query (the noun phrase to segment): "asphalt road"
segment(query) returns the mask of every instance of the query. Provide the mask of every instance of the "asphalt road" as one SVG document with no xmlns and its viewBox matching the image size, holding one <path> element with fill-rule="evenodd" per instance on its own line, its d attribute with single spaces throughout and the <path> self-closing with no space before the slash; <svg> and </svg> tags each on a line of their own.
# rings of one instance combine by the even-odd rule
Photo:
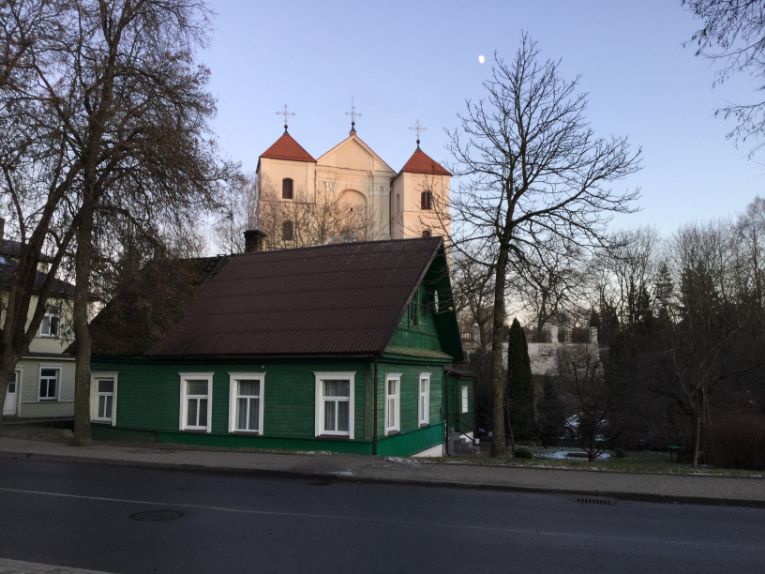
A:
<svg viewBox="0 0 765 574">
<path fill-rule="evenodd" d="M 401 573 L 552 572 L 665 572 L 682 573 L 761 572 L 765 570 L 765 510 L 759 509 L 611 501 L 611 505 L 577 501 L 577 497 L 439 488 L 275 479 L 102 466 L 0 460 L 0 557 L 114 572 L 305 572 Z"/>
</svg>

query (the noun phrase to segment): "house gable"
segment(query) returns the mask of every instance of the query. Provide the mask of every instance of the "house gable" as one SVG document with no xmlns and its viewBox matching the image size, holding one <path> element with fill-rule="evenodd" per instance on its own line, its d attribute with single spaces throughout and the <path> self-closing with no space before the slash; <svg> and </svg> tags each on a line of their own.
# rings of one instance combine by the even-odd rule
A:
<svg viewBox="0 0 765 574">
<path fill-rule="evenodd" d="M 348 169 L 369 172 L 388 172 L 393 177 L 396 172 L 364 142 L 354 134 L 345 139 L 333 148 L 318 158 L 317 167 L 323 167 L 341 169 Z"/>
<path fill-rule="evenodd" d="M 437 256 L 429 266 L 415 293 L 413 293 L 386 347 L 386 355 L 403 355 L 440 360 L 444 359 L 458 361 L 464 360 L 457 322 L 453 307 L 452 293 L 445 254 L 442 246 Z"/>
</svg>

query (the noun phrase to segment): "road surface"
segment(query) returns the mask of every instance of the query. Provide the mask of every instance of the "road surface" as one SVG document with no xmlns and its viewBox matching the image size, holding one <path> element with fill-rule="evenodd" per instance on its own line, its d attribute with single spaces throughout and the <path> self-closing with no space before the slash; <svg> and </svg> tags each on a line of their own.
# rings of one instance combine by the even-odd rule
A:
<svg viewBox="0 0 765 574">
<path fill-rule="evenodd" d="M 585 497 L 394 485 L 279 479 L 79 464 L 0 460 L 0 554 L 3 558 L 113 572 L 251 572 L 358 573 L 595 572 L 599 573 L 664 572 L 682 573 L 761 572 L 765 570 L 765 509 L 632 502 Z"/>
</svg>

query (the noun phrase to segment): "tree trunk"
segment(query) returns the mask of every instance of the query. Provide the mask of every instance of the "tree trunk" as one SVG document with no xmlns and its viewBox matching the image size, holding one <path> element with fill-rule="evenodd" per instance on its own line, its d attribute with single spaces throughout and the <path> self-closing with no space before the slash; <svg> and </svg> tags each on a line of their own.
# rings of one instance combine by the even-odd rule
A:
<svg viewBox="0 0 765 574">
<path fill-rule="evenodd" d="M 83 215 L 77 231 L 77 248 L 75 260 L 75 287 L 73 313 L 74 332 L 77 346 L 75 376 L 74 433 L 74 444 L 81 446 L 90 444 L 91 440 L 90 421 L 90 371 L 91 349 L 92 343 L 88 325 L 89 283 L 91 267 L 94 208 L 92 198 L 86 197 L 87 204 L 83 209 Z"/>
<path fill-rule="evenodd" d="M 692 460 L 692 466 L 695 470 L 698 468 L 699 457 L 700 451 L 700 444 L 702 421 L 702 417 L 701 413 L 696 413 L 695 427 L 695 431 L 693 451 Z"/>
<path fill-rule="evenodd" d="M 493 422 L 491 456 L 495 457 L 513 454 L 508 452 L 505 434 L 505 379 L 502 375 L 502 366 L 504 334 L 505 330 L 505 300 L 504 293 L 506 281 L 506 272 L 508 256 L 508 247 L 501 244 L 495 274 L 495 286 L 492 331 L 491 364 L 491 374 L 493 394 Z"/>
<path fill-rule="evenodd" d="M 3 430 L 3 422 L 4 418 L 2 414 L 7 393 L 8 381 L 15 368 L 16 361 L 13 361 L 8 357 L 3 356 L 0 366 L 0 436 L 2 436 Z"/>
</svg>

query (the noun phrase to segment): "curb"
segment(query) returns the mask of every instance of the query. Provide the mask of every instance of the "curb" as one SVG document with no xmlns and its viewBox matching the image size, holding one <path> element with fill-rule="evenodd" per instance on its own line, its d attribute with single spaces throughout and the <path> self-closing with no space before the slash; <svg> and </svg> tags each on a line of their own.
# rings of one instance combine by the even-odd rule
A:
<svg viewBox="0 0 765 574">
<path fill-rule="evenodd" d="M 484 490 L 506 492 L 546 494 L 574 497 L 591 497 L 652 503 L 765 508 L 765 500 L 760 500 L 672 495 L 653 493 L 641 493 L 614 491 L 553 489 L 553 488 L 519 486 L 477 482 L 466 483 L 447 480 L 387 477 L 352 476 L 330 472 L 304 472 L 287 470 L 215 466 L 192 464 L 128 460 L 8 451 L 0 451 L 0 459 L 110 466 L 229 475 L 245 475 L 265 477 L 352 483 L 404 485 L 426 487 L 436 487 L 469 490 Z"/>
</svg>

